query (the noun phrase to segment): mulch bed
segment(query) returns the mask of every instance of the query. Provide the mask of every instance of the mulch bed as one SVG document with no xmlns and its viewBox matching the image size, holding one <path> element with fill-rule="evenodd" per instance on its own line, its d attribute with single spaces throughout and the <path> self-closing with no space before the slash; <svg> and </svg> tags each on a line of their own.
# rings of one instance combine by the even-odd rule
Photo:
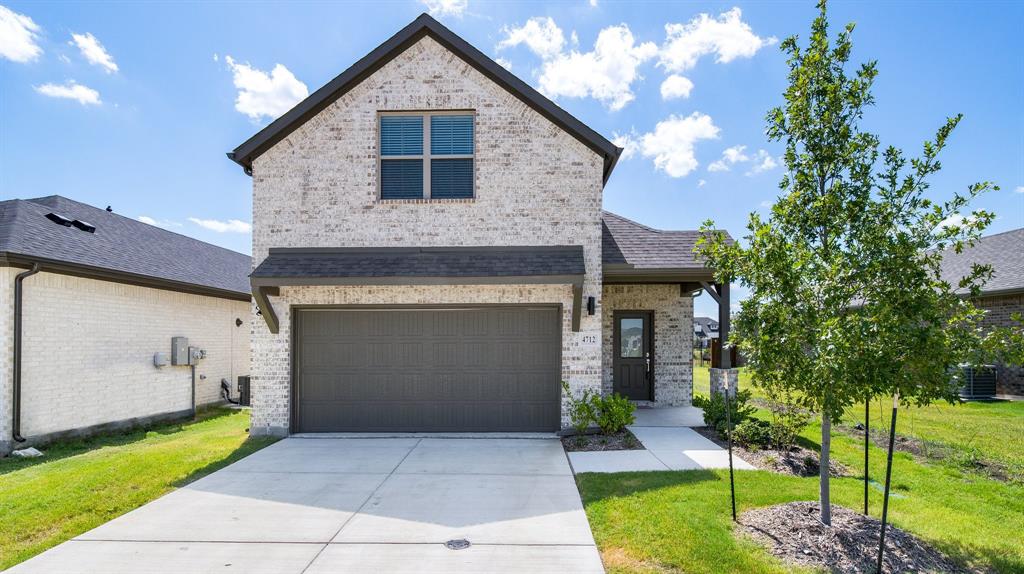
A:
<svg viewBox="0 0 1024 574">
<path fill-rule="evenodd" d="M 636 450 L 645 450 L 642 444 L 627 428 L 620 432 L 612 435 L 598 434 L 589 434 L 568 436 L 561 439 L 564 449 L 570 452 L 593 451 Z"/>
<path fill-rule="evenodd" d="M 769 552 L 786 562 L 796 565 L 823 568 L 833 573 L 844 574 L 855 574 L 875 571 L 880 531 L 880 521 L 840 506 L 832 505 L 832 526 L 826 526 L 819 521 L 819 506 L 817 502 L 796 502 L 745 511 L 740 517 L 738 531 L 751 537 L 766 547 Z M 886 531 L 886 543 L 883 564 L 883 573 L 932 572 L 955 573 L 968 572 L 955 564 L 940 552 L 908 533 L 888 524 Z"/>
<path fill-rule="evenodd" d="M 819 475 L 819 452 L 799 445 L 793 447 L 787 451 L 772 449 L 762 449 L 752 450 L 734 443 L 732 452 L 758 469 L 804 477 Z M 712 427 L 697 427 L 693 429 L 723 448 L 727 447 L 727 438 L 720 435 Z M 850 472 L 845 466 L 835 460 L 830 460 L 829 468 L 831 477 L 849 476 Z"/>
</svg>

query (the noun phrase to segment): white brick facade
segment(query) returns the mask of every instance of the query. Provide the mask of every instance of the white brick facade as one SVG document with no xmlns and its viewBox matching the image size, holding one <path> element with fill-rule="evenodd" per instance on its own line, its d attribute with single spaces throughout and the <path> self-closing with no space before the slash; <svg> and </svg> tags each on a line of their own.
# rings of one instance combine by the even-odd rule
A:
<svg viewBox="0 0 1024 574">
<path fill-rule="evenodd" d="M 654 398 L 656 403 L 671 405 L 689 405 L 692 399 L 693 297 L 680 295 L 680 285 L 670 284 L 643 285 L 604 285 L 602 302 L 603 334 L 602 392 L 609 394 L 613 392 L 613 324 L 615 311 L 654 311 L 654 363 Z"/>
<path fill-rule="evenodd" d="M 197 403 L 202 404 L 219 401 L 221 378 L 227 379 L 233 390 L 238 375 L 248 374 L 250 359 L 249 332 L 250 304 L 245 302 L 42 272 L 28 278 L 23 282 L 22 389 L 22 435 L 27 438 L 190 409 L 190 368 L 179 366 L 154 367 L 153 356 L 157 351 L 170 354 L 171 336 L 187 336 L 191 345 L 207 350 L 207 356 L 197 367 Z M 0 441 L 11 440 L 11 395 L 12 351 L 10 341 L 14 274 L 23 270 L 6 267 L 0 268 L 0 351 L 0 384 L 2 388 Z M 244 322 L 236 327 L 236 318 Z"/>
<path fill-rule="evenodd" d="M 638 286 L 628 293 L 613 290 L 611 308 L 602 289 L 601 229 L 604 158 L 492 81 L 427 35 L 383 66 L 253 160 L 253 265 L 258 266 L 273 248 L 582 245 L 586 268 L 582 298 L 594 297 L 598 303 L 592 317 L 583 309 L 579 331 L 571 330 L 572 290 L 569 285 L 501 285 L 284 287 L 270 299 L 281 326 L 273 335 L 261 317 L 253 318 L 253 434 L 286 434 L 290 429 L 291 383 L 291 306 L 296 305 L 551 303 L 562 304 L 562 377 L 576 390 L 610 388 L 610 363 L 603 368 L 603 339 L 610 346 L 610 319 L 602 314 L 634 303 L 656 311 L 658 400 L 671 404 L 688 404 L 691 398 L 692 299 L 679 297 L 679 285 Z M 405 110 L 472 110 L 475 115 L 475 198 L 466 200 L 378 200 L 378 113 Z M 563 425 L 568 424 L 563 403 Z"/>
<path fill-rule="evenodd" d="M 271 247 L 583 245 L 586 268 L 583 297 L 600 297 L 602 158 L 430 38 L 423 38 L 254 161 L 253 265 L 258 265 Z M 600 389 L 600 315 L 583 315 L 579 332 L 572 332 L 569 317 L 572 301 L 571 286 L 451 286 L 437 287 L 381 287 L 287 288 L 271 300 L 281 321 L 280 333 L 271 335 L 262 319 L 253 324 L 253 432 L 287 433 L 290 379 L 289 338 L 289 304 L 446 303 L 563 303 L 563 375 L 573 387 Z M 380 110 L 475 110 L 475 161 L 476 197 L 472 200 L 438 201 L 378 201 L 377 196 L 377 115 Z"/>
</svg>

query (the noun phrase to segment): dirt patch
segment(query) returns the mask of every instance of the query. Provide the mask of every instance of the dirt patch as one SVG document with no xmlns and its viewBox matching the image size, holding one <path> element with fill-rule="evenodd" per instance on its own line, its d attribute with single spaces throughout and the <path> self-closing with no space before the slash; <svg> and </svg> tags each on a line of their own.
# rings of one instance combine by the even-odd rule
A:
<svg viewBox="0 0 1024 574">
<path fill-rule="evenodd" d="M 600 551 L 602 560 L 605 567 L 611 570 L 618 570 L 630 572 L 638 574 L 663 574 L 678 573 L 682 571 L 674 567 L 647 560 L 634 557 L 624 549 L 615 547 Z"/>
<path fill-rule="evenodd" d="M 880 521 L 836 505 L 832 505 L 832 526 L 826 526 L 819 521 L 819 506 L 817 502 L 796 502 L 747 511 L 740 516 L 738 531 L 751 537 L 764 546 L 774 555 L 788 563 L 825 569 L 835 574 L 855 574 L 875 571 L 880 533 Z M 887 525 L 883 569 L 885 573 L 922 572 L 960 573 L 969 571 L 962 569 L 940 552 L 911 534 Z"/>
<path fill-rule="evenodd" d="M 733 453 L 759 469 L 803 477 L 818 476 L 820 467 L 818 452 L 799 445 L 793 447 L 787 451 L 775 449 L 750 449 L 734 444 Z M 727 448 L 727 439 L 721 436 L 713 429 L 709 427 L 697 427 L 693 429 L 723 448 Z M 833 459 L 829 463 L 830 476 L 837 477 L 850 476 L 849 468 Z"/>
<path fill-rule="evenodd" d="M 920 461 L 929 461 L 947 464 L 965 471 L 978 473 L 990 478 L 1004 482 L 1015 483 L 1024 482 L 1024 475 L 1012 471 L 1006 464 L 981 457 L 977 451 L 969 449 L 958 449 L 943 443 L 918 439 L 897 434 L 894 443 L 894 450 L 910 454 Z M 869 435 L 871 442 L 883 450 L 888 450 L 889 434 L 887 430 L 871 428 Z M 846 435 L 863 441 L 864 427 L 860 422 L 855 425 L 839 425 L 837 428 Z"/>
<path fill-rule="evenodd" d="M 564 449 L 570 452 L 593 451 L 636 450 L 645 450 L 640 442 L 627 428 L 620 432 L 612 435 L 600 434 L 591 434 L 567 436 L 561 439 Z"/>
</svg>

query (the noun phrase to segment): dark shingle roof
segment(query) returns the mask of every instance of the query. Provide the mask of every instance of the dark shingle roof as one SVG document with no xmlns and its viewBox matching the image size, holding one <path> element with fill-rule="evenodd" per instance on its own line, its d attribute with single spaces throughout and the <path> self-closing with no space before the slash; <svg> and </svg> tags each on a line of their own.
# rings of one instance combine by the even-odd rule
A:
<svg viewBox="0 0 1024 574">
<path fill-rule="evenodd" d="M 185 286 L 193 286 L 247 297 L 251 291 L 247 276 L 251 268 L 251 260 L 249 256 L 213 245 L 60 196 L 50 196 L 34 199 L 0 201 L 0 257 L 40 260 L 86 269 L 111 272 L 129 277 L 147 278 Z M 94 234 L 57 224 L 45 217 L 51 212 L 87 222 L 96 228 Z"/>
<path fill-rule="evenodd" d="M 653 229 L 613 213 L 605 211 L 602 216 L 603 227 L 602 246 L 602 257 L 604 265 L 631 265 L 637 269 L 689 269 L 696 270 L 705 269 L 704 265 L 693 251 L 697 241 L 701 236 L 701 231 L 669 231 Z"/>
<path fill-rule="evenodd" d="M 700 326 L 704 332 L 710 333 L 711 332 L 717 332 L 719 326 L 718 321 L 708 317 L 694 317 L 693 319 L 694 323 Z"/>
<path fill-rule="evenodd" d="M 371 278 L 394 277 L 499 277 L 584 275 L 585 269 L 582 246 L 544 246 L 540 247 L 429 247 L 306 249 L 273 249 L 252 274 L 252 278 Z"/>
<path fill-rule="evenodd" d="M 951 248 L 943 252 L 942 269 L 942 279 L 956 287 L 960 279 L 970 273 L 973 264 L 991 264 L 995 275 L 982 287 L 983 294 L 994 294 L 1024 291 L 1024 228 L 1013 230 L 981 238 L 972 246 L 965 247 L 959 255 Z"/>
</svg>

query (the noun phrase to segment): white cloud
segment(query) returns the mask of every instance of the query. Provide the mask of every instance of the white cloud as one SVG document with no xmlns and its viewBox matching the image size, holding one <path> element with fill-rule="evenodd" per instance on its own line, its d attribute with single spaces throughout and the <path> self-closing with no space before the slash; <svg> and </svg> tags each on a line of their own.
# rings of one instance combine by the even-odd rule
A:
<svg viewBox="0 0 1024 574">
<path fill-rule="evenodd" d="M 158 227 L 164 228 L 181 227 L 182 224 L 171 220 L 158 220 L 145 215 L 140 215 L 137 219 L 141 222 Z"/>
<path fill-rule="evenodd" d="M 730 171 L 733 165 L 748 163 L 753 165 L 744 175 L 751 176 L 773 169 L 778 166 L 777 160 L 765 150 L 760 149 L 755 153 L 751 155 L 745 153 L 746 145 L 736 145 L 724 150 L 721 158 L 708 165 L 708 172 L 721 172 Z"/>
<path fill-rule="evenodd" d="M 38 86 L 34 88 L 38 93 L 49 97 L 74 100 L 83 105 L 97 105 L 101 104 L 100 95 L 98 91 L 83 85 L 75 83 L 74 80 L 70 80 L 63 85 L 49 83 Z"/>
<path fill-rule="evenodd" d="M 225 61 L 232 72 L 234 86 L 239 89 L 234 108 L 257 122 L 261 117 L 276 118 L 307 97 L 309 92 L 307 86 L 299 80 L 283 64 L 277 64 L 269 74 L 246 64 L 237 63 L 231 56 L 225 56 Z"/>
<path fill-rule="evenodd" d="M 755 35 L 750 26 L 741 20 L 742 14 L 740 8 L 736 7 L 715 17 L 705 13 L 700 14 L 685 24 L 665 24 L 666 40 L 660 51 L 659 64 L 670 72 L 682 72 L 694 67 L 702 56 L 714 54 L 718 63 L 727 63 L 737 58 L 750 58 L 763 47 L 775 43 L 776 39 L 772 37 L 764 38 Z"/>
<path fill-rule="evenodd" d="M 640 150 L 640 142 L 635 132 L 632 129 L 631 132 L 625 134 L 613 133 L 612 143 L 617 146 L 624 149 L 619 158 L 621 160 L 628 160 Z"/>
<path fill-rule="evenodd" d="M 219 55 L 218 53 L 214 53 L 212 56 L 213 61 L 215 62 L 219 62 Z"/>
<path fill-rule="evenodd" d="M 708 139 L 717 139 L 720 129 L 715 126 L 711 117 L 695 111 L 690 116 L 682 117 L 673 115 L 657 124 L 654 131 L 643 136 L 641 143 L 642 154 L 646 157 L 654 157 L 654 166 L 672 177 L 684 177 L 700 165 L 694 154 L 694 146 L 698 141 Z"/>
<path fill-rule="evenodd" d="M 495 62 L 507 70 L 511 71 L 512 65 L 511 61 L 505 58 L 497 57 L 499 58 L 495 58 Z"/>
<path fill-rule="evenodd" d="M 524 44 L 535 54 L 543 59 L 553 58 L 561 53 L 565 45 L 565 38 L 562 31 L 551 17 L 535 17 L 529 19 L 523 26 L 516 28 L 504 27 L 503 31 L 505 38 L 497 46 L 498 50 L 509 48 Z"/>
<path fill-rule="evenodd" d="M 707 182 L 706 180 L 702 179 L 700 179 L 697 184 L 698 188 L 701 188 L 705 186 Z"/>
<path fill-rule="evenodd" d="M 436 16 L 450 16 L 461 17 L 468 6 L 468 0 L 421 0 L 421 2 L 427 9 L 430 14 Z"/>
<path fill-rule="evenodd" d="M 770 200 L 764 200 L 759 204 L 761 208 L 770 208 L 773 204 L 774 203 Z"/>
<path fill-rule="evenodd" d="M 708 167 L 708 171 L 713 172 L 730 171 L 732 165 L 743 162 L 748 162 L 751 158 L 744 153 L 746 145 L 738 145 L 728 148 L 723 151 L 722 158 L 712 163 Z"/>
<path fill-rule="evenodd" d="M 90 33 L 82 34 L 72 33 L 73 45 L 77 46 L 82 55 L 90 64 L 97 65 L 105 69 L 107 73 L 113 73 L 119 71 L 118 67 L 111 56 L 102 45 L 97 38 Z"/>
<path fill-rule="evenodd" d="M 674 74 L 667 77 L 661 85 L 660 90 L 662 99 L 667 100 L 677 98 L 688 98 L 694 86 L 693 82 L 684 76 Z"/>
<path fill-rule="evenodd" d="M 598 0 L 589 0 L 589 5 L 592 7 L 597 7 L 598 5 Z"/>
<path fill-rule="evenodd" d="M 1024 186 L 1017 186 L 1015 190 L 1016 193 L 1024 193 Z"/>
<path fill-rule="evenodd" d="M 964 216 L 958 213 L 954 213 L 939 223 L 936 229 L 942 230 L 951 227 L 960 227 L 967 223 L 971 223 L 977 219 L 972 215 Z"/>
<path fill-rule="evenodd" d="M 230 219 L 226 221 L 222 221 L 214 219 L 202 219 L 194 217 L 188 217 L 189 221 L 204 228 L 220 233 L 228 232 L 243 233 L 247 233 L 251 231 L 251 224 L 237 219 Z"/>
<path fill-rule="evenodd" d="M 19 63 L 26 63 L 37 59 L 42 52 L 37 40 L 41 29 L 30 17 L 13 11 L 4 6 L 0 5 L 0 57 Z"/>
<path fill-rule="evenodd" d="M 619 110 L 635 98 L 630 86 L 640 77 L 637 71 L 640 64 L 657 54 L 657 46 L 652 43 L 636 44 L 628 26 L 623 24 L 606 28 L 599 33 L 593 51 L 582 53 L 574 50 L 544 62 L 539 80 L 540 91 L 549 97 L 592 97 L 602 102 L 611 110 Z"/>
<path fill-rule="evenodd" d="M 759 149 L 756 155 L 752 159 L 753 165 L 746 175 L 750 176 L 774 169 L 778 166 L 776 159 L 763 149 Z"/>
</svg>

